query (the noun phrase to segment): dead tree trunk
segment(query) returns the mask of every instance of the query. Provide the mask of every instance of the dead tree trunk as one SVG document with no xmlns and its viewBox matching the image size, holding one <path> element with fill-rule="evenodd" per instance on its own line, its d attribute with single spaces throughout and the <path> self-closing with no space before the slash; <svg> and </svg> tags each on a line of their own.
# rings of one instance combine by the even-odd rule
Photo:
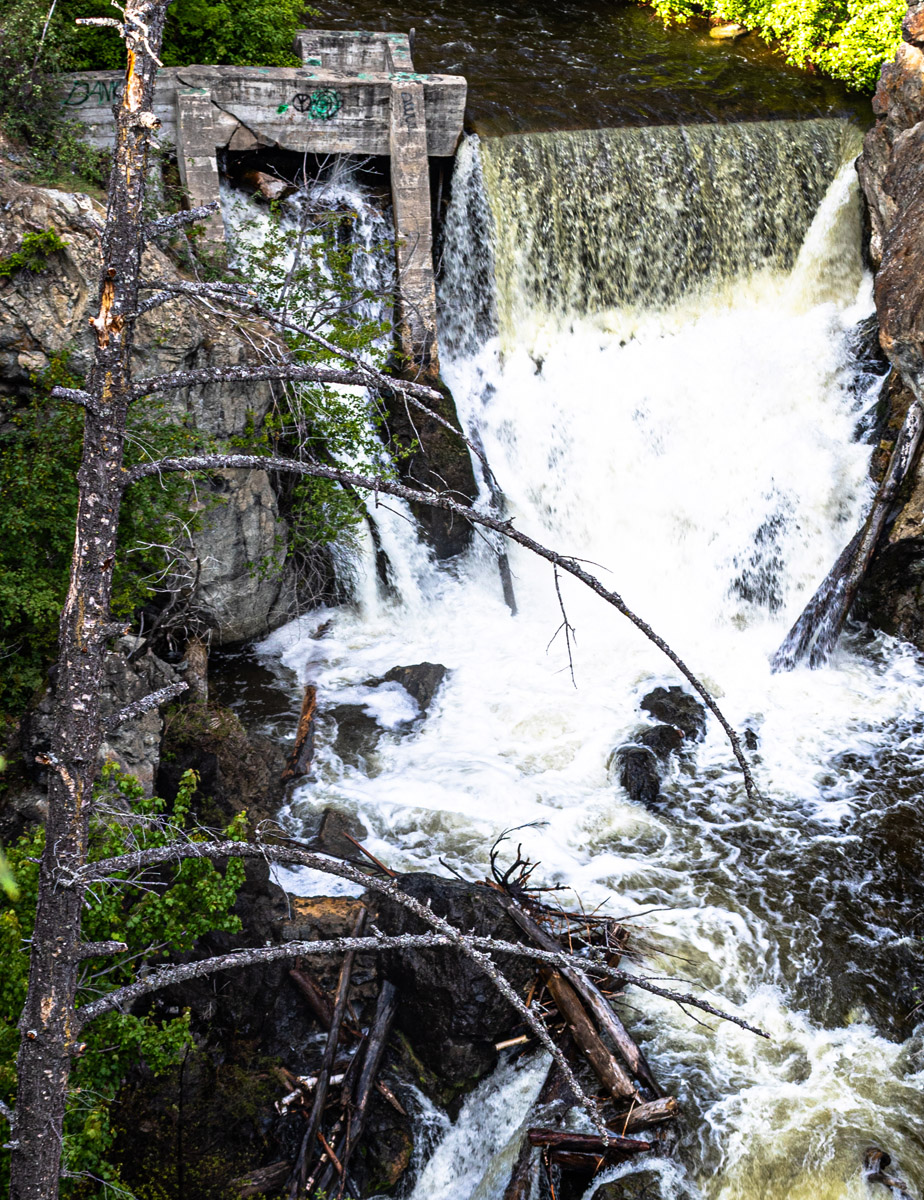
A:
<svg viewBox="0 0 924 1200">
<path fill-rule="evenodd" d="M 111 635 L 109 609 L 123 479 L 124 432 L 131 395 L 132 322 L 125 317 L 136 309 L 142 241 L 142 206 L 149 137 L 156 122 L 151 111 L 156 64 L 148 42 L 160 46 L 164 6 L 151 0 L 128 0 L 124 13 L 128 66 L 117 118 L 116 146 L 109 191 L 109 217 L 103 238 L 98 315 L 91 321 L 97 341 L 96 359 L 87 384 L 83 453 L 78 476 L 79 500 L 69 588 L 60 621 L 55 725 L 51 752 L 49 802 L 27 997 L 20 1024 L 22 1039 L 17 1063 L 18 1093 L 11 1156 L 11 1200 L 44 1200 L 57 1195 L 70 1058 L 75 1052 L 76 1023 L 74 1009 L 84 888 L 61 884 L 79 874 L 86 857 L 89 812 L 102 735 L 99 707 L 105 639 Z"/>
</svg>

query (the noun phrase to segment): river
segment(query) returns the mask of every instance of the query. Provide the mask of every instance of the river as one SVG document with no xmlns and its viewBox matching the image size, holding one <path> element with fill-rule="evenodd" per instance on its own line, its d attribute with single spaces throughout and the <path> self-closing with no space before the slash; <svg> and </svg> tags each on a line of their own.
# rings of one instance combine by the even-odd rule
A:
<svg viewBox="0 0 924 1200">
<path fill-rule="evenodd" d="M 710 720 L 705 740 L 682 751 L 654 806 L 631 803 L 615 777 L 610 756 L 648 721 L 638 702 L 653 687 L 683 682 L 668 660 L 610 607 L 567 577 L 560 597 L 575 635 L 569 659 L 551 567 L 516 547 L 510 552 L 518 614 L 505 605 L 493 548 L 480 540 L 459 562 L 434 564 L 398 503 L 373 511 L 391 567 L 392 592 L 383 595 L 369 544 L 354 567 L 354 603 L 312 613 L 271 635 L 257 650 L 268 672 L 317 687 L 321 708 L 362 702 L 386 731 L 360 766 L 342 762 L 325 725 L 311 779 L 295 791 L 282 819 L 299 832 L 332 806 L 362 820 L 369 848 L 395 868 L 484 876 L 493 839 L 513 825 L 545 882 L 566 884 L 582 902 L 626 917 L 645 945 L 645 972 L 690 981 L 772 1035 L 768 1043 L 732 1025 L 696 1021 L 665 1001 L 632 993 L 625 1018 L 687 1116 L 675 1159 L 620 1167 L 616 1174 L 645 1173 L 653 1196 L 718 1200 L 857 1200 L 869 1194 L 859 1166 L 866 1145 L 882 1145 L 914 1190 L 924 1186 L 922 1043 L 915 1016 L 920 949 L 924 671 L 910 647 L 854 627 L 824 669 L 771 674 L 769 658 L 856 526 L 870 498 L 868 429 L 878 385 L 860 351 L 855 327 L 872 312 L 871 277 L 863 270 L 856 172 L 861 109 L 828 85 L 775 65 L 759 50 L 699 45 L 685 51 L 687 68 L 709 54 L 747 81 L 739 88 L 666 66 L 646 125 L 638 63 L 615 62 L 622 81 L 586 87 L 608 70 L 598 34 L 602 6 L 560 5 L 542 27 L 560 70 L 528 118 L 510 113 L 501 66 L 524 87 L 523 14 L 497 5 L 497 31 L 510 53 L 488 53 L 484 20 L 463 37 L 461 9 L 419 18 L 419 53 L 473 76 L 474 128 L 458 153 L 442 245 L 441 357 L 465 427 L 483 449 L 518 528 L 583 561 L 661 634 L 710 688 L 736 728 L 748 731 L 761 797 L 749 800 L 720 727 Z M 413 1199 L 494 1200 L 503 1191 L 498 1163 L 540 1081 L 541 1067 L 505 1064 L 440 1135 Z M 364 685 L 393 665 L 438 661 L 451 669 L 425 722 L 418 722 L 400 689 Z M 643 12 L 615 10 L 653 56 L 666 38 Z M 379 10 L 378 27 L 406 28 L 416 13 Z M 318 884 L 293 872 L 283 878 L 295 891 Z M 576 12 L 571 41 L 559 34 Z"/>
</svg>

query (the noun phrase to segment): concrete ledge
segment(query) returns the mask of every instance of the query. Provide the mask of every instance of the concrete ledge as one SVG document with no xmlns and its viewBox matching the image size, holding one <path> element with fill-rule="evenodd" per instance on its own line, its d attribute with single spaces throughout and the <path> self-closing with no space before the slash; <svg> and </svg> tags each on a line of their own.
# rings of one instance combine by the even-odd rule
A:
<svg viewBox="0 0 924 1200">
<path fill-rule="evenodd" d="M 241 124 L 262 144 L 305 153 L 389 154 L 390 87 L 399 82 L 422 83 L 426 107 L 427 153 L 433 157 L 452 157 L 461 137 L 468 82 L 462 76 L 420 75 L 413 72 L 367 72 L 361 77 L 327 69 L 192 66 L 164 69 L 158 76 L 153 108 L 161 123 L 158 140 L 177 146 L 176 99 L 177 92 L 207 88 L 215 106 L 228 116 L 218 129 L 217 147 L 227 146 Z M 66 112 L 86 125 L 88 141 L 99 148 L 111 148 L 114 137 L 113 106 L 121 90 L 122 72 L 85 72 L 63 76 L 63 105 Z"/>
<path fill-rule="evenodd" d="M 389 156 L 395 217 L 398 282 L 398 339 L 407 365 L 435 379 L 439 372 L 429 184 L 429 157 L 452 157 L 462 133 L 467 87 L 464 77 L 415 73 L 408 38 L 405 34 L 301 30 L 294 45 L 304 64 L 301 68 L 193 66 L 162 69 L 157 80 L 153 108 L 160 122 L 159 143 L 175 145 L 182 182 L 194 207 L 221 199 L 217 157 L 219 149 L 248 150 L 262 146 L 302 153 Z M 100 148 L 111 147 L 114 137 L 113 107 L 121 92 L 121 72 L 84 72 L 64 76 L 63 108 L 84 123 L 90 143 Z M 218 213 L 205 223 L 208 240 L 221 241 L 225 233 Z"/>
</svg>

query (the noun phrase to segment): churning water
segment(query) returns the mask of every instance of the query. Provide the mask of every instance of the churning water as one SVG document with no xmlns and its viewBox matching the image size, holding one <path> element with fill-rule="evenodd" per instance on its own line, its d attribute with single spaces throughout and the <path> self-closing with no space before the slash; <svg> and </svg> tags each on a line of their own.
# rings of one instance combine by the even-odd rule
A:
<svg viewBox="0 0 924 1200">
<path fill-rule="evenodd" d="M 751 730 L 761 800 L 749 801 L 719 727 L 681 755 L 655 809 L 631 803 L 606 766 L 611 753 L 645 722 L 637 702 L 655 686 L 681 683 L 668 661 L 614 610 L 569 578 L 560 581 L 564 608 L 576 634 L 571 675 L 551 568 L 515 547 L 511 554 L 519 615 L 504 605 L 493 549 L 479 540 L 463 560 L 438 569 L 396 503 L 374 511 L 392 570 L 393 596 L 382 596 L 369 550 L 353 606 L 310 616 L 274 634 L 262 646 L 318 686 L 321 708 L 347 700 L 376 706 L 387 729 L 361 768 L 344 764 L 323 737 L 312 780 L 298 789 L 285 816 L 296 830 L 327 805 L 358 815 L 370 831 L 368 846 L 396 868 L 441 870 L 440 857 L 470 878 L 485 873 L 489 846 L 504 828 L 537 822 L 517 834 L 545 877 L 636 921 L 658 948 L 644 963 L 650 973 L 695 980 L 772 1035 L 769 1044 L 733 1026 L 694 1023 L 670 1004 L 633 993 L 624 1012 L 665 1086 L 686 1108 L 684 1139 L 675 1163 L 625 1165 L 619 1173 L 647 1170 L 656 1194 L 727 1200 L 835 1200 L 866 1195 L 860 1155 L 873 1142 L 888 1150 L 912 1187 L 924 1187 L 921 1041 L 914 1031 L 915 917 L 924 902 L 918 871 L 924 675 L 912 652 L 884 638 L 852 637 L 822 670 L 771 675 L 768 659 L 855 527 L 869 499 L 868 448 L 854 434 L 871 397 L 859 376 L 849 331 L 872 310 L 870 282 L 861 269 L 854 130 L 835 120 L 690 130 L 677 128 L 518 136 L 460 150 L 444 247 L 442 363 L 465 423 L 482 446 L 519 528 L 582 560 L 642 614 L 708 684 L 736 728 Z M 427 1196 L 498 1197 L 496 1146 L 461 1127 L 447 1133 L 427 1167 Z M 392 667 L 429 659 L 452 671 L 423 723 L 363 683 Z M 496 1086 L 525 1106 L 531 1084 L 505 1072 Z"/>
</svg>

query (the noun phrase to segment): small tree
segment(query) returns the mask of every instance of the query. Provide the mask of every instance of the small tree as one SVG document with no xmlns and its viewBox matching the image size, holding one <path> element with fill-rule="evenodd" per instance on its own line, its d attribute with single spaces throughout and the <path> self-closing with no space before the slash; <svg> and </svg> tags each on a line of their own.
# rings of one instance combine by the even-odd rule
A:
<svg viewBox="0 0 924 1200">
<path fill-rule="evenodd" d="M 138 480 L 171 472 L 208 472 L 228 467 L 263 468 L 437 507 L 529 549 L 560 570 L 575 576 L 630 620 L 672 660 L 723 726 L 750 791 L 755 788 L 737 736 L 702 683 L 650 627 L 576 560 L 543 546 L 497 515 L 462 504 L 449 495 L 411 489 L 385 476 L 372 477 L 306 458 L 216 453 L 125 465 L 126 426 L 131 407 L 144 397 L 200 384 L 273 379 L 394 389 L 411 405 L 426 411 L 442 397 L 432 389 L 388 377 L 282 312 L 266 306 L 247 286 L 225 283 L 167 283 L 142 277 L 141 256 L 145 240 L 203 218 L 209 210 L 195 210 L 145 224 L 144 206 L 149 142 L 158 125 L 151 105 L 168 0 L 127 0 L 121 21 L 97 18 L 88 23 L 116 26 L 128 51 L 125 82 L 116 114 L 116 136 L 106 224 L 101 240 L 98 313 L 91 321 L 96 340 L 95 361 L 83 388 L 57 387 L 52 395 L 82 407 L 84 420 L 74 544 L 68 591 L 60 618 L 52 748 L 44 760 L 49 769 L 49 802 L 38 879 L 27 994 L 20 1021 L 15 1109 L 0 1100 L 0 1114 L 11 1124 L 11 1200 L 50 1200 L 57 1195 L 71 1064 L 83 1051 L 88 1023 L 166 985 L 235 966 L 311 953 L 418 945 L 454 947 L 475 962 L 521 1015 L 542 1045 L 557 1059 L 578 1096 L 581 1088 L 546 1030 L 491 961 L 490 952 L 498 949 L 583 972 L 589 963 L 566 955 L 465 936 L 395 887 L 321 855 L 257 842 L 173 840 L 91 862 L 90 835 L 100 747 L 105 730 L 100 708 L 105 644 L 125 626 L 112 620 L 111 605 L 120 511 L 126 489 Z M 80 964 L 90 956 L 122 952 L 122 945 L 87 944 L 83 931 L 89 890 L 98 884 L 185 859 L 222 860 L 269 856 L 281 863 L 303 864 L 385 892 L 409 908 L 434 931 L 421 937 L 340 939 L 322 944 L 286 943 L 158 969 L 99 998 L 80 1001 Z M 343 361 L 343 367 L 300 361 L 298 352 L 255 365 L 186 371 L 135 380 L 130 359 L 137 316 L 182 293 L 235 306 L 325 348 Z M 130 720 L 178 695 L 186 686 L 178 683 L 118 712 L 110 725 Z M 658 991 L 656 985 L 598 962 L 593 968 L 606 976 Z"/>
</svg>

